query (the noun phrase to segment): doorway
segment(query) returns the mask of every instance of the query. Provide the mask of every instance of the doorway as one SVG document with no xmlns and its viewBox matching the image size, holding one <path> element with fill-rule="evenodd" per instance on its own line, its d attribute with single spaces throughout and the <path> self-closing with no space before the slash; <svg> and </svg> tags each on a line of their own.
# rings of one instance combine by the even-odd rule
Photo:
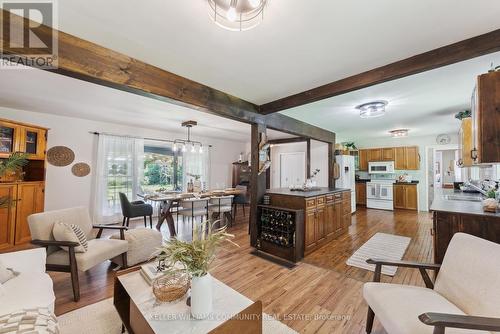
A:
<svg viewBox="0 0 500 334">
<path fill-rule="evenodd" d="M 280 153 L 280 188 L 287 188 L 291 185 L 300 185 L 305 182 L 306 170 L 306 161 L 305 152 L 289 152 L 285 153 Z"/>
</svg>

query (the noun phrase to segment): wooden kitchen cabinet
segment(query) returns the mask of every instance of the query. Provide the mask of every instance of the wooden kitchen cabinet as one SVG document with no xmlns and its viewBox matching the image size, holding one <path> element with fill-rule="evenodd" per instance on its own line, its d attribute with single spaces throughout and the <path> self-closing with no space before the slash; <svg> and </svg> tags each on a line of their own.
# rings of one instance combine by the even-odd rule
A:
<svg viewBox="0 0 500 334">
<path fill-rule="evenodd" d="M 314 209 L 310 209 L 306 211 L 305 218 L 305 249 L 307 250 L 312 248 L 315 247 L 316 243 L 316 210 Z"/>
<path fill-rule="evenodd" d="M 434 262 L 439 264 L 442 263 L 443 259 L 449 244 L 454 234 L 460 232 L 470 234 L 496 243 L 500 243 L 500 218 L 493 216 L 470 214 L 437 211 L 433 213 L 433 228 Z"/>
<path fill-rule="evenodd" d="M 418 197 L 417 184 L 399 184 L 395 183 L 394 186 L 393 199 L 394 207 L 395 209 L 418 210 Z"/>
<path fill-rule="evenodd" d="M 391 147 L 387 148 L 382 148 L 382 160 L 385 161 L 394 161 L 395 159 L 395 148 Z"/>
<path fill-rule="evenodd" d="M 359 170 L 362 171 L 368 171 L 368 150 L 364 149 L 362 149 L 358 151 L 359 157 Z"/>
<path fill-rule="evenodd" d="M 405 147 L 406 170 L 418 170 L 420 166 L 420 159 L 418 146 L 411 146 L 409 147 Z"/>
<path fill-rule="evenodd" d="M 377 161 L 382 161 L 382 149 L 376 148 L 377 149 L 372 149 L 368 150 L 368 162 Z"/>
<path fill-rule="evenodd" d="M 355 185 L 356 193 L 356 205 L 366 205 L 367 198 L 366 189 L 366 183 L 364 182 L 356 182 L 356 187 Z"/>
<path fill-rule="evenodd" d="M 478 76 L 477 87 L 472 104 L 472 113 L 475 120 L 474 141 L 476 150 L 475 155 L 477 155 L 475 162 L 480 164 L 489 163 L 500 163 L 500 76 L 500 72 L 493 72 Z"/>
<path fill-rule="evenodd" d="M 4 120 L 0 120 L 0 158 L 8 158 L 12 153 L 20 150 L 19 145 L 20 142 L 21 128 L 18 124 Z"/>
<path fill-rule="evenodd" d="M 398 147 L 394 148 L 395 156 L 395 170 L 419 170 L 420 166 L 420 158 L 418 146 L 411 146 L 407 147 Z"/>
</svg>

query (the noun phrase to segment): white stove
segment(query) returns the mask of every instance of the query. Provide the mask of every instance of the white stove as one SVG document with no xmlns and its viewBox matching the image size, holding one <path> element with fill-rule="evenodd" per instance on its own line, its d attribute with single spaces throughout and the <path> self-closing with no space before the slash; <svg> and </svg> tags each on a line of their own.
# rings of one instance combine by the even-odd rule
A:
<svg viewBox="0 0 500 334">
<path fill-rule="evenodd" d="M 393 185 L 396 181 L 393 179 L 373 179 L 369 182 L 367 182 L 367 207 L 370 208 L 389 210 L 393 211 Z"/>
</svg>

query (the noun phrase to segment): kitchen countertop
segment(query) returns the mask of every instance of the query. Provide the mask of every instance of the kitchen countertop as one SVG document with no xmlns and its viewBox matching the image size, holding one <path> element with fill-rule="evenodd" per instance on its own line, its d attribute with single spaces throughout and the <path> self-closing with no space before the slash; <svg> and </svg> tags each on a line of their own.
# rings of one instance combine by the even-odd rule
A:
<svg viewBox="0 0 500 334">
<path fill-rule="evenodd" d="M 360 183 L 364 183 L 371 182 L 371 179 L 356 179 L 355 182 Z"/>
<path fill-rule="evenodd" d="M 415 181 L 407 182 L 402 182 L 396 181 L 395 184 L 407 184 L 405 185 L 411 184 L 409 185 L 413 184 L 417 184 L 420 182 L 416 180 Z"/>
<path fill-rule="evenodd" d="M 482 208 L 482 202 L 475 202 L 464 200 L 450 200 L 445 198 L 446 195 L 455 195 L 475 197 L 479 196 L 481 194 L 472 194 L 464 193 L 460 191 L 456 191 L 451 189 L 442 189 L 442 195 L 436 195 L 432 204 L 431 203 L 430 211 L 447 212 L 463 214 L 486 216 L 492 217 L 496 217 L 500 218 L 500 212 L 495 213 L 489 212 L 484 212 Z"/>
<path fill-rule="evenodd" d="M 344 188 L 333 188 L 323 187 L 318 190 L 308 191 L 292 191 L 287 188 L 282 188 L 268 189 L 265 194 L 273 194 L 293 196 L 306 198 L 309 197 L 313 197 L 325 195 L 331 193 L 341 192 L 346 191 L 350 191 L 350 189 Z"/>
</svg>

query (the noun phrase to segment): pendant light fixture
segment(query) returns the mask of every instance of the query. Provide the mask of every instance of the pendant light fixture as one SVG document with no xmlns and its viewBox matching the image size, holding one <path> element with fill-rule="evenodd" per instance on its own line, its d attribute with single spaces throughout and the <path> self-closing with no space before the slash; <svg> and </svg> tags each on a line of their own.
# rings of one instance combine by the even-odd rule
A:
<svg viewBox="0 0 500 334">
<path fill-rule="evenodd" d="M 390 133 L 392 137 L 396 138 L 407 137 L 408 135 L 408 129 L 395 129 L 388 132 Z"/>
<path fill-rule="evenodd" d="M 375 101 L 362 104 L 355 107 L 360 113 L 360 117 L 363 118 L 373 118 L 383 116 L 385 113 L 385 109 L 388 104 L 388 102 L 383 100 L 378 100 L 380 101 Z"/>
<path fill-rule="evenodd" d="M 186 151 L 187 153 L 187 146 L 191 144 L 191 153 L 195 153 L 198 151 L 201 155 L 203 152 L 203 146 L 201 142 L 191 140 L 191 129 L 192 127 L 197 125 L 197 121 L 187 121 L 182 123 L 182 127 L 186 127 L 187 129 L 187 139 L 175 139 L 173 143 L 172 150 L 175 152 L 177 152 L 179 148 L 179 145 L 181 145 L 181 152 L 185 153 Z M 196 150 L 196 146 L 200 146 L 198 150 Z"/>
<path fill-rule="evenodd" d="M 243 31 L 251 29 L 257 26 L 263 21 L 264 13 L 264 8 L 268 0 L 207 0 L 209 12 L 209 15 L 216 24 L 225 29 L 233 31 Z"/>
</svg>

